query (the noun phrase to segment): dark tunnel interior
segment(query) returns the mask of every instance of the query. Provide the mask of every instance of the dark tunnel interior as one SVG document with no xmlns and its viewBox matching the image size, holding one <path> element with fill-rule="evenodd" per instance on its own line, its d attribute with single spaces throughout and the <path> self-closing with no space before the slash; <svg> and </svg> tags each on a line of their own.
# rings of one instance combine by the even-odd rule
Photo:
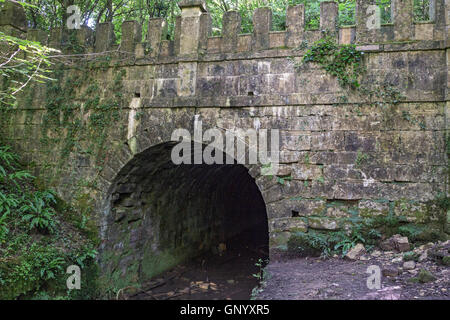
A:
<svg viewBox="0 0 450 320">
<path fill-rule="evenodd" d="M 172 143 L 165 143 L 153 147 L 134 157 L 120 172 L 111 191 L 110 212 L 107 223 L 107 239 L 102 262 L 111 275 L 113 281 L 123 286 L 135 282 L 143 283 L 149 281 L 180 264 L 189 265 L 188 269 L 198 277 L 202 273 L 192 271 L 198 263 L 201 270 L 208 269 L 206 279 L 211 281 L 211 275 L 215 272 L 229 280 L 241 276 L 232 273 L 247 273 L 246 278 L 254 272 L 256 262 L 260 259 L 266 260 L 268 256 L 268 224 L 265 204 L 259 189 L 245 166 L 238 164 L 185 164 L 175 165 L 171 160 Z"/>
</svg>

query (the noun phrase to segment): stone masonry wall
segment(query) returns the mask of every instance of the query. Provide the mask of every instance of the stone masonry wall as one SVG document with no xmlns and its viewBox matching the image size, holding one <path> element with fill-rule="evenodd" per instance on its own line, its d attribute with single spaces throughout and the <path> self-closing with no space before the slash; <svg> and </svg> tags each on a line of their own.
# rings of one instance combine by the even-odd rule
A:
<svg viewBox="0 0 450 320">
<path fill-rule="evenodd" d="M 448 37 L 450 1 L 435 0 L 435 20 L 428 23 L 415 23 L 412 18 L 412 1 L 394 0 L 393 23 L 375 31 L 368 29 L 366 24 L 367 6 L 372 1 L 357 0 L 357 26 L 337 28 L 337 4 L 332 1 L 321 3 L 320 30 L 304 30 L 304 6 L 289 7 L 287 11 L 287 30 L 280 32 L 271 31 L 271 11 L 265 7 L 254 11 L 254 29 L 252 34 L 240 34 L 240 15 L 233 11 L 224 15 L 222 36 L 209 37 L 210 18 L 202 1 L 186 0 L 181 2 L 182 15 L 177 20 L 174 41 L 165 40 L 163 19 L 151 19 L 145 41 L 141 41 L 141 27 L 134 21 L 125 21 L 122 27 L 122 43 L 115 44 L 112 23 L 100 24 L 95 34 L 86 27 L 74 33 L 81 51 L 89 55 L 68 57 L 60 79 L 72 99 L 63 111 L 55 111 L 48 86 L 35 86 L 20 98 L 17 108 L 3 113 L 1 134 L 35 164 L 34 170 L 64 198 L 83 209 L 92 208 L 91 219 L 101 226 L 101 238 L 105 240 L 110 189 L 121 169 L 138 154 L 157 144 L 170 141 L 171 132 L 178 128 L 192 129 L 194 118 L 202 119 L 204 129 L 267 128 L 281 131 L 281 166 L 277 176 L 283 178 L 261 176 L 257 167 L 248 166 L 266 202 L 272 249 L 284 244 L 293 230 L 337 230 L 347 228 L 355 216 L 396 214 L 418 223 L 436 221 L 435 213 L 426 204 L 448 190 L 447 124 L 449 47 Z M 314 64 L 301 64 L 302 58 L 309 46 L 322 37 L 324 29 L 342 44 L 356 44 L 364 54 L 363 62 L 368 72 L 362 76 L 361 86 L 372 90 L 376 82 L 400 93 L 402 98 L 398 104 L 377 99 L 375 107 L 364 95 L 341 87 L 336 79 Z M 42 31 L 28 30 L 26 37 L 63 48 L 69 37 L 60 30 L 53 30 L 49 38 Z M 3 30 L 24 30 L 23 21 L 3 12 L 0 25 Z M 100 130 L 92 124 L 99 111 L 93 105 L 106 105 L 113 114 Z M 61 106 L 66 103 L 63 97 L 55 104 Z M 92 144 L 102 138 L 101 146 Z M 114 98 L 114 103 L 105 103 Z"/>
</svg>

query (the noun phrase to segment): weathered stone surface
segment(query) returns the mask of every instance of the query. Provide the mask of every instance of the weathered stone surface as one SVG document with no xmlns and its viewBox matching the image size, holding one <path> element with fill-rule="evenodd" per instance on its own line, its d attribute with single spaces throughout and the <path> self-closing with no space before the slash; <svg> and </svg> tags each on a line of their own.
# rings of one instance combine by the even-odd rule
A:
<svg viewBox="0 0 450 320">
<path fill-rule="evenodd" d="M 223 39 L 222 48 L 225 52 L 234 52 L 237 50 L 238 42 L 238 36 L 241 30 L 241 18 L 240 14 L 236 11 L 226 11 L 223 16 L 223 31 L 222 35 Z"/>
<path fill-rule="evenodd" d="M 253 15 L 253 37 L 252 44 L 253 42 L 252 48 L 255 50 L 267 49 L 270 47 L 269 34 L 272 24 L 272 13 L 270 8 L 257 8 Z"/>
<path fill-rule="evenodd" d="M 115 41 L 114 27 L 112 23 L 108 22 L 104 23 L 100 23 L 97 27 L 95 45 L 95 50 L 96 52 L 100 52 L 109 51 L 114 43 Z"/>
<path fill-rule="evenodd" d="M 308 219 L 308 226 L 314 229 L 323 230 L 336 230 L 340 229 L 340 228 L 337 221 L 333 219 L 328 218 L 310 217 Z"/>
<path fill-rule="evenodd" d="M 305 24 L 305 9 L 303 4 L 295 6 L 290 6 L 287 8 L 286 25 L 287 47 L 296 47 L 300 45 L 303 39 L 303 36 Z"/>
<path fill-rule="evenodd" d="M 386 267 L 382 269 L 382 275 L 386 277 L 394 277 L 398 276 L 399 272 L 397 268 L 393 267 Z"/>
<path fill-rule="evenodd" d="M 388 251 L 396 250 L 400 252 L 406 252 L 410 250 L 410 245 L 407 237 L 403 237 L 400 235 L 395 235 L 390 238 L 384 241 L 380 244 L 380 246 L 383 250 Z"/>
<path fill-rule="evenodd" d="M 367 43 L 376 42 L 379 34 L 380 34 L 379 30 L 376 25 L 379 22 L 374 19 L 375 12 L 369 10 L 369 6 L 373 6 L 377 4 L 375 0 L 356 0 L 356 41 L 362 43 Z"/>
<path fill-rule="evenodd" d="M 320 8 L 320 29 L 328 31 L 335 35 L 338 30 L 339 23 L 338 18 L 338 3 L 334 2 L 322 2 Z"/>
<path fill-rule="evenodd" d="M 279 232 L 282 231 L 297 231 L 306 232 L 308 228 L 307 229 L 307 224 L 302 219 L 298 218 L 284 218 L 280 219 L 274 219 L 270 222 L 270 226 L 269 230 L 270 232 L 275 231 Z"/>
<path fill-rule="evenodd" d="M 392 8 L 394 27 L 395 40 L 400 40 L 402 41 L 412 39 L 413 25 L 413 0 L 393 0 L 392 4 Z"/>
<path fill-rule="evenodd" d="M 416 264 L 415 263 L 414 261 L 406 261 L 405 263 L 404 261 L 403 268 L 405 270 L 411 270 L 415 269 Z"/>
<path fill-rule="evenodd" d="M 125 21 L 122 25 L 122 30 L 121 49 L 126 52 L 133 52 L 134 54 L 135 47 L 137 43 L 141 42 L 142 36 L 142 26 L 136 21 Z"/>
<path fill-rule="evenodd" d="M 22 5 L 16 2 L 9 1 L 5 1 L 0 4 L 0 26 L 11 26 L 20 30 L 26 32 L 27 28 L 27 19 Z"/>
<path fill-rule="evenodd" d="M 355 246 L 355 247 L 349 250 L 345 256 L 347 259 L 352 260 L 357 260 L 363 255 L 366 253 L 366 250 L 363 244 L 359 243 Z"/>
</svg>

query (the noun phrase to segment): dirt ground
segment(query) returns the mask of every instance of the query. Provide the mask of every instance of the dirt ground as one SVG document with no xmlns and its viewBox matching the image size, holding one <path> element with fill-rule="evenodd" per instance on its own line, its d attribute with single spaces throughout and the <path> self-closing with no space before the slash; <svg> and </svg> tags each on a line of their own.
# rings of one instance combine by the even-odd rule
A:
<svg viewBox="0 0 450 320">
<path fill-rule="evenodd" d="M 415 263 L 413 270 L 403 270 L 402 253 L 376 251 L 378 254 L 366 254 L 361 260 L 351 261 L 336 257 L 327 259 L 313 258 L 272 257 L 272 261 L 265 267 L 267 279 L 256 298 L 263 300 L 408 300 L 420 299 L 450 300 L 450 268 L 436 263 L 430 259 Z M 259 272 L 259 267 L 255 266 L 260 257 L 264 257 L 263 252 L 235 246 L 234 250 L 228 250 L 221 255 L 209 253 L 179 266 L 142 285 L 141 291 L 124 295 L 124 299 L 153 300 L 249 300 L 252 296 L 252 289 L 258 286 L 259 281 L 252 275 Z M 383 274 L 381 278 L 381 290 L 367 288 L 368 266 L 379 266 Z M 423 268 L 431 273 L 436 278 L 428 283 L 411 282 Z M 394 275 L 383 275 L 386 270 L 394 271 Z"/>
<path fill-rule="evenodd" d="M 438 265 L 430 261 L 418 263 L 415 270 L 408 270 L 394 277 L 381 276 L 381 290 L 370 290 L 367 286 L 367 280 L 370 275 L 366 273 L 368 266 L 377 265 L 380 269 L 401 267 L 402 263 L 391 263 L 391 257 L 382 257 L 372 257 L 366 261 L 349 261 L 338 258 L 323 260 L 316 258 L 306 258 L 272 262 L 267 266 L 268 280 L 263 290 L 259 295 L 257 299 L 274 300 L 324 300 L 328 299 L 335 300 L 403 300 L 426 299 L 450 300 L 450 268 Z M 409 280 L 415 277 L 419 273 L 419 268 L 423 268 L 430 271 L 437 279 L 427 283 L 414 283 Z"/>
</svg>

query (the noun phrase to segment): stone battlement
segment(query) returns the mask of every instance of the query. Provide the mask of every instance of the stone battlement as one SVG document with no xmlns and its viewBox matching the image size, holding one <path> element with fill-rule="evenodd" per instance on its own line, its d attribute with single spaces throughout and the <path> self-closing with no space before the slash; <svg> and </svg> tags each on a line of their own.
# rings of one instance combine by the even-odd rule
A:
<svg viewBox="0 0 450 320">
<path fill-rule="evenodd" d="M 116 51 L 131 54 L 137 59 L 165 59 L 169 57 L 194 58 L 207 54 L 250 53 L 273 49 L 282 50 L 291 50 L 299 47 L 305 42 L 311 42 L 319 39 L 325 30 L 336 37 L 341 44 L 364 44 L 428 41 L 443 42 L 434 46 L 442 47 L 446 39 L 445 30 L 445 0 L 433 0 L 430 11 L 431 22 L 415 22 L 413 18 L 413 0 L 392 0 L 392 23 L 383 25 L 378 29 L 369 28 L 374 14 L 368 7 L 376 1 L 356 0 L 356 26 L 338 27 L 339 15 L 337 2 L 332 1 L 322 2 L 320 9 L 320 30 L 305 30 L 305 9 L 303 4 L 286 8 L 286 31 L 272 31 L 272 11 L 266 7 L 256 9 L 253 14 L 253 34 L 241 34 L 241 15 L 235 11 L 229 11 L 224 14 L 221 36 L 211 36 L 211 18 L 203 0 L 185 0 L 180 2 L 181 14 L 176 20 L 174 40 L 167 40 L 167 24 L 163 18 L 153 18 L 148 21 L 148 32 L 144 37 L 141 25 L 136 21 L 123 21 L 121 43 L 116 43 L 113 24 L 109 22 L 99 24 L 95 32 L 85 25 L 78 30 L 74 30 L 78 43 L 85 53 Z M 68 29 L 56 29 L 48 32 L 32 29 L 27 30 L 25 13 L 21 7 L 12 3 L 3 4 L 0 22 L 0 28 L 12 27 L 14 31 L 26 32 L 27 39 L 35 40 L 54 48 L 63 47 Z"/>
</svg>

